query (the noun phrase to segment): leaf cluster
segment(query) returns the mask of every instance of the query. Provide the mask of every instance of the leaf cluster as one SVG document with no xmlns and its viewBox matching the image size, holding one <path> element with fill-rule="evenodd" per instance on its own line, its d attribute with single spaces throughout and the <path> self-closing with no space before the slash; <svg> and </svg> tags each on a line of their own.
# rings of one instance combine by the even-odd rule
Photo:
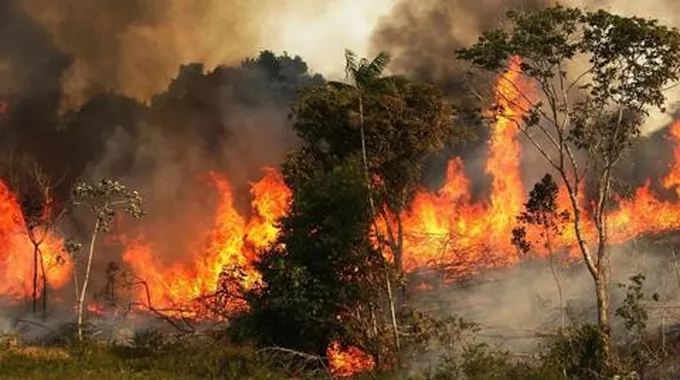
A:
<svg viewBox="0 0 680 380">
<path fill-rule="evenodd" d="M 72 201 L 75 208 L 85 205 L 89 206 L 94 213 L 97 223 L 97 229 L 101 231 L 109 231 L 117 210 L 122 207 L 127 214 L 134 219 L 141 219 L 145 214 L 142 197 L 137 191 L 131 191 L 124 185 L 117 181 L 108 179 L 104 179 L 95 183 L 87 183 L 83 182 L 76 184 L 73 190 L 73 197 Z"/>
<path fill-rule="evenodd" d="M 568 142 L 593 154 L 606 165 L 612 165 L 633 142 L 651 108 L 655 107 L 664 111 L 665 93 L 668 85 L 678 81 L 680 72 L 680 35 L 677 30 L 661 25 L 655 20 L 615 15 L 602 10 L 591 12 L 557 5 L 533 12 L 508 11 L 509 28 L 486 31 L 473 46 L 457 51 L 459 57 L 482 69 L 498 72 L 506 68 L 511 60 L 519 57 L 522 75 L 533 80 L 546 99 L 531 105 L 523 122 L 527 130 L 543 123 L 556 129 L 554 141 L 558 148 Z"/>
<path fill-rule="evenodd" d="M 255 267 L 262 275 L 263 287 L 246 294 L 251 310 L 245 321 L 251 324 L 257 340 L 264 345 L 275 345 L 323 355 L 326 348 L 333 338 L 350 338 L 356 334 L 348 330 L 353 324 L 346 320 L 366 311 L 375 302 L 381 288 L 379 284 L 383 260 L 368 242 L 369 220 L 366 190 L 359 160 L 353 160 L 328 172 L 317 171 L 307 183 L 295 192 L 290 213 L 281 220 L 281 234 L 277 242 L 263 252 Z"/>
<path fill-rule="evenodd" d="M 320 167 L 329 169 L 350 158 L 361 155 L 360 116 L 363 121 L 369 173 L 374 179 L 373 188 L 394 208 L 404 207 L 420 183 L 427 158 L 441 149 L 447 142 L 467 138 L 463 128 L 453 125 L 453 109 L 445 99 L 441 91 L 433 86 L 411 82 L 403 78 L 391 77 L 374 80 L 371 88 L 363 88 L 360 100 L 357 88 L 345 85 L 330 84 L 303 90 L 292 110 L 295 131 L 303 142 L 303 146 L 294 153 L 288 163 L 288 182 L 293 188 L 310 177 L 310 172 Z M 363 115 L 359 113 L 361 100 Z"/>
<path fill-rule="evenodd" d="M 545 241 L 551 237 L 547 235 L 557 235 L 561 233 L 565 223 L 570 220 L 570 213 L 565 210 L 560 211 L 558 208 L 557 199 L 559 189 L 551 174 L 546 174 L 540 181 L 536 183 L 529 195 L 529 200 L 524 204 L 524 209 L 517 218 L 519 226 L 513 229 L 512 234 L 512 242 L 521 252 L 526 253 L 530 251 L 532 245 L 527 236 L 526 227 L 530 225 L 538 226 L 541 236 Z"/>
</svg>

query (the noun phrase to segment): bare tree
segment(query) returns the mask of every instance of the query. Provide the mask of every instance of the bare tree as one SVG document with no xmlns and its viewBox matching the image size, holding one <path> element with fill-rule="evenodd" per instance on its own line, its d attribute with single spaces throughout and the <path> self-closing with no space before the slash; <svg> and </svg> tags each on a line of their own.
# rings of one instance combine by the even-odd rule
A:
<svg viewBox="0 0 680 380">
<path fill-rule="evenodd" d="M 504 100 L 520 110 L 524 116 L 513 121 L 562 181 L 570 199 L 576 243 L 595 284 L 599 325 L 605 361 L 609 362 L 611 344 L 609 286 L 610 274 L 606 212 L 612 197 L 612 172 L 625 151 L 634 143 L 650 109 L 654 107 L 663 109 L 666 99 L 664 90 L 678 80 L 680 64 L 680 36 L 676 30 L 667 28 L 652 20 L 622 17 L 602 11 L 585 12 L 578 9 L 555 6 L 538 11 L 523 13 L 509 11 L 507 28 L 488 31 L 472 47 L 458 51 L 459 57 L 472 63 L 474 67 L 496 74 L 510 66 L 518 76 L 531 83 L 536 94 L 506 78 L 505 85 L 520 97 Z M 588 211 L 580 204 L 582 184 L 586 178 L 592 179 L 596 196 L 594 208 Z M 584 219 L 591 216 L 597 236 L 590 236 L 584 229 Z"/>
<path fill-rule="evenodd" d="M 33 267 L 31 309 L 35 315 L 38 311 L 38 301 L 42 298 L 42 314 L 44 318 L 47 312 L 48 294 L 48 287 L 47 274 L 50 269 L 63 263 L 63 257 L 57 254 L 54 258 L 54 262 L 46 263 L 43 253 L 43 247 L 48 239 L 53 233 L 65 213 L 65 208 L 57 206 L 54 201 L 54 189 L 59 186 L 60 181 L 51 178 L 42 168 L 34 157 L 27 155 L 18 155 L 15 151 L 11 151 L 4 161 L 2 171 L 18 196 L 25 224 L 26 233 L 32 245 Z"/>
</svg>

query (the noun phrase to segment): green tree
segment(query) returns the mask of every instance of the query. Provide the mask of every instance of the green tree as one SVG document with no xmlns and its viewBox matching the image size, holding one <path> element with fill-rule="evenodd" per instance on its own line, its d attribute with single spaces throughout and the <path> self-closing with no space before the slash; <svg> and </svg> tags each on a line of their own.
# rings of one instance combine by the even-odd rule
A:
<svg viewBox="0 0 680 380">
<path fill-rule="evenodd" d="M 587 12 L 559 5 L 532 12 L 523 13 L 512 11 L 508 13 L 508 28 L 486 31 L 475 45 L 457 52 L 459 57 L 488 73 L 496 75 L 507 68 L 511 59 L 519 59 L 522 77 L 533 84 L 539 96 L 532 96 L 514 83 L 508 83 L 523 94 L 522 103 L 527 102 L 528 106 L 506 98 L 517 107 L 525 108 L 526 116 L 514 122 L 559 176 L 566 187 L 571 203 L 574 230 L 583 259 L 595 283 L 599 328 L 606 351 L 604 355 L 608 362 L 611 345 L 609 287 L 610 273 L 606 211 L 612 197 L 612 171 L 626 150 L 632 146 L 650 109 L 655 107 L 663 109 L 666 98 L 664 89 L 678 80 L 680 60 L 680 36 L 676 30 L 665 27 L 652 20 L 614 15 L 605 11 Z M 583 228 L 584 211 L 579 202 L 581 183 L 587 178 L 592 179 L 596 192 L 595 205 L 591 213 L 597 232 L 595 237 L 588 237 Z"/>
<path fill-rule="evenodd" d="M 346 68 L 352 84 L 333 83 L 304 89 L 293 107 L 294 127 L 303 144 L 289 163 L 292 168 L 289 181 L 293 184 L 305 181 L 309 173 L 320 167 L 331 168 L 351 156 L 361 155 L 377 217 L 387 221 L 395 221 L 396 229 L 388 222 L 386 236 L 380 237 L 393 253 L 397 272 L 401 274 L 403 267 L 403 228 L 399 216 L 406 208 L 420 185 L 428 157 L 437 152 L 448 142 L 460 141 L 467 136 L 464 129 L 453 124 L 453 108 L 445 99 L 441 91 L 431 85 L 415 83 L 399 76 L 381 77 L 382 72 L 389 60 L 389 56 L 383 53 L 371 61 L 364 59 L 357 61 L 353 53 L 348 51 Z"/>
<path fill-rule="evenodd" d="M 362 346 L 370 352 L 376 351 L 367 346 L 371 340 L 359 336 L 366 331 L 350 331 L 359 319 L 366 321 L 371 319 L 371 311 L 379 298 L 382 258 L 371 245 L 368 236 L 370 221 L 367 202 L 367 193 L 358 159 L 353 159 L 326 172 L 318 170 L 307 183 L 296 189 L 289 214 L 281 220 L 281 233 L 277 241 L 263 253 L 256 267 L 262 275 L 264 286 L 246 293 L 250 308 L 249 313 L 241 322 L 249 321 L 261 344 L 279 346 L 323 355 L 330 342 L 336 339 Z M 371 336 L 378 341 L 381 336 Z"/>
<path fill-rule="evenodd" d="M 349 49 L 346 53 L 346 71 L 348 83 L 335 82 L 302 90 L 292 109 L 293 126 L 303 143 L 287 163 L 289 184 L 294 187 L 306 181 L 317 169 L 330 170 L 351 157 L 361 157 L 371 219 L 374 224 L 372 229 L 380 250 L 388 249 L 394 258 L 394 269 L 400 279 L 403 273 L 403 252 L 404 232 L 400 216 L 408 205 L 421 182 L 426 164 L 426 159 L 449 143 L 461 140 L 463 129 L 454 127 L 453 108 L 445 99 L 441 91 L 430 85 L 415 83 L 400 77 L 382 75 L 389 61 L 389 55 L 383 52 L 372 60 L 358 58 Z M 392 293 L 392 277 L 386 262 L 386 290 L 389 300 L 395 346 L 399 348 L 395 303 Z M 378 228 L 378 223 L 386 229 Z"/>
<path fill-rule="evenodd" d="M 78 285 L 78 268 L 74 268 L 74 281 L 76 285 L 77 300 L 78 334 L 79 341 L 83 341 L 83 318 L 85 299 L 89 282 L 98 233 L 110 231 L 112 223 L 118 211 L 122 210 L 134 219 L 141 219 L 144 214 L 142 198 L 137 191 L 132 191 L 119 182 L 110 180 L 102 180 L 94 184 L 80 183 L 74 187 L 72 203 L 74 208 L 88 206 L 93 215 L 93 225 L 87 254 L 87 258 L 82 285 Z M 70 246 L 68 250 L 74 253 L 78 251 Z"/>
<path fill-rule="evenodd" d="M 512 243 L 523 253 L 528 253 L 532 248 L 533 243 L 527 236 L 527 227 L 532 226 L 538 227 L 538 237 L 547 253 L 551 272 L 557 286 L 561 328 L 565 329 L 565 308 L 563 296 L 563 286 L 555 264 L 555 256 L 553 246 L 553 238 L 561 233 L 570 216 L 566 210 L 560 211 L 557 205 L 558 186 L 550 174 L 546 174 L 540 181 L 536 183 L 529 195 L 529 200 L 524 204 L 525 208 L 518 217 L 518 226 L 512 230 Z"/>
</svg>

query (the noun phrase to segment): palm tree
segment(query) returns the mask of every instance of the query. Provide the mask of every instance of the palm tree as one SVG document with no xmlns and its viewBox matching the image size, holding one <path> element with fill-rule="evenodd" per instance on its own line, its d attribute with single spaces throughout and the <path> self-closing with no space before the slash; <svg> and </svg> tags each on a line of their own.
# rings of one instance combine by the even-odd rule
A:
<svg viewBox="0 0 680 380">
<path fill-rule="evenodd" d="M 378 89 L 385 83 L 382 74 L 392 58 L 385 52 L 381 52 L 371 61 L 365 58 L 358 59 L 356 55 L 352 50 L 345 49 L 345 69 L 346 79 L 352 81 L 357 93 L 359 102 L 359 119 L 360 135 L 362 147 L 362 157 L 367 183 L 370 187 L 370 180 L 366 148 L 364 121 L 363 96 L 365 91 L 374 90 Z M 371 207 L 375 207 L 372 197 L 370 195 Z"/>
<path fill-rule="evenodd" d="M 369 201 L 370 211 L 376 233 L 380 233 L 376 224 L 377 216 L 367 155 L 364 119 L 364 105 L 363 107 L 364 94 L 368 91 L 378 91 L 386 85 L 387 81 L 382 75 L 384 71 L 391 59 L 390 55 L 385 52 L 380 52 L 372 61 L 365 58 L 360 58 L 352 51 L 346 48 L 345 53 L 345 70 L 346 80 L 350 82 L 349 86 L 353 87 L 358 97 L 359 109 L 359 125 L 361 145 L 362 159 Z M 399 357 L 400 347 L 397 321 L 393 294 L 389 268 L 385 262 L 386 291 L 389 300 L 395 347 L 397 351 L 397 357 Z M 343 87 L 348 84 L 332 83 L 333 85 Z M 384 259 L 381 247 L 380 252 Z"/>
</svg>

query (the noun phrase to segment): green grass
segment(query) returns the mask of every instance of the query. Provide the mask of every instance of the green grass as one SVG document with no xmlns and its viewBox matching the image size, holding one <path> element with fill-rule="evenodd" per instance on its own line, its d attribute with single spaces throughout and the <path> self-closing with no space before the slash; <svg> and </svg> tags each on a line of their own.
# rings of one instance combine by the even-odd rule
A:
<svg viewBox="0 0 680 380">
<path fill-rule="evenodd" d="M 251 352 L 245 349 L 232 349 L 213 346 L 205 348 L 185 346 L 162 350 L 158 352 L 141 349 L 128 349 L 98 346 L 89 346 L 83 349 L 46 347 L 31 347 L 6 349 L 0 355 L 0 379 L 33 379 L 114 380 L 141 379 L 148 380 L 157 379 L 178 380 L 209 379 L 248 379 L 257 380 L 291 378 L 285 372 L 268 368 L 255 360 Z"/>
</svg>

